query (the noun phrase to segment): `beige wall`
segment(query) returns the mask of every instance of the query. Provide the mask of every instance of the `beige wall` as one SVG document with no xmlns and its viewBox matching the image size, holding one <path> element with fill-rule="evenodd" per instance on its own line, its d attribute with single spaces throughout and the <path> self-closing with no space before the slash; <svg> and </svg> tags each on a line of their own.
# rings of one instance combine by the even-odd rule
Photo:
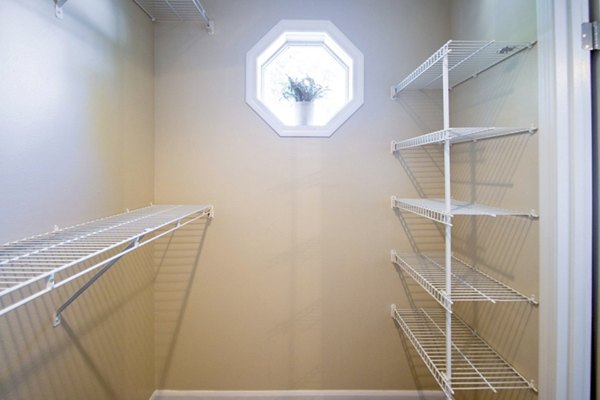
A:
<svg viewBox="0 0 600 400">
<path fill-rule="evenodd" d="M 2 189 L 0 213 L 0 243 L 51 230 L 54 225 L 65 226 L 147 204 L 153 200 L 154 161 L 153 114 L 153 46 L 152 23 L 131 1 L 70 0 L 66 4 L 62 21 L 54 17 L 54 2 L 49 0 L 5 0 L 0 2 L 0 132 L 0 185 Z M 63 326 L 52 328 L 51 313 L 83 282 L 77 282 L 0 318 L 0 398 L 8 400 L 148 399 L 154 387 L 153 366 L 154 342 L 153 338 L 152 253 L 145 250 L 128 256 L 65 312 Z"/>
<path fill-rule="evenodd" d="M 452 152 L 452 170 L 454 198 L 525 211 L 538 210 L 538 141 L 543 135 L 543 131 L 533 135 L 526 134 L 454 146 Z M 451 126 L 537 126 L 537 55 L 535 47 L 510 59 L 453 90 L 451 97 Z M 453 229 L 453 247 L 456 254 L 479 266 L 485 271 L 525 294 L 539 296 L 538 221 L 523 218 L 459 218 Z M 538 306 L 510 304 L 464 305 L 457 307 L 459 314 L 465 319 L 527 378 L 537 381 L 538 367 Z M 452 0 L 451 25 L 453 39 L 508 40 L 531 42 L 536 41 L 536 0 L 514 0 L 508 1 L 486 0 Z M 533 399 L 538 397 L 532 392 L 504 392 L 500 395 L 476 394 L 475 399 Z"/>
<path fill-rule="evenodd" d="M 389 249 L 409 247 L 401 224 L 388 205 L 390 194 L 416 195 L 399 162 L 389 152 L 389 141 L 417 134 L 418 128 L 405 109 L 389 99 L 389 89 L 449 37 L 448 1 L 375 1 L 343 0 L 283 1 L 279 0 L 205 1 L 205 6 L 215 18 L 216 34 L 209 37 L 200 25 L 158 24 L 156 30 L 156 202 L 214 203 L 217 216 L 207 231 L 199 262 L 187 289 L 184 308 L 157 314 L 157 379 L 159 389 L 411 389 L 418 385 L 434 387 L 422 363 L 408 363 L 401 337 L 389 315 L 389 304 L 409 305 L 402 283 L 389 258 Z M 280 138 L 245 102 L 245 53 L 281 19 L 330 19 L 365 55 L 365 103 L 330 139 Z M 157 309 L 170 298 L 168 293 L 157 294 Z"/>
<path fill-rule="evenodd" d="M 53 329 L 49 321 L 53 311 L 78 285 L 73 285 L 0 318 L 0 399 L 147 399 L 154 387 L 174 389 L 387 389 L 436 388 L 428 372 L 389 317 L 390 302 L 402 307 L 435 305 L 411 280 L 403 282 L 389 260 L 389 249 L 407 250 L 416 243 L 421 250 L 440 248 L 438 229 L 417 218 L 397 218 L 389 207 L 389 195 L 439 194 L 439 171 L 422 169 L 418 156 L 403 164 L 389 154 L 389 140 L 410 137 L 439 125 L 439 102 L 417 100 L 414 106 L 389 100 L 389 88 L 448 39 L 534 39 L 534 2 L 367 0 L 290 1 L 276 0 L 206 0 L 206 7 L 216 20 L 216 34 L 209 37 L 199 24 L 157 24 L 153 51 L 152 25 L 131 1 L 68 1 L 63 22 L 54 18 L 52 1 L 11 0 L 0 3 L 4 23 L 0 25 L 0 155 L 2 195 L 0 243 L 148 203 L 214 203 L 217 215 L 211 225 L 196 224 L 151 250 L 132 253 L 66 312 L 63 326 Z M 244 102 L 245 52 L 281 19 L 331 19 L 365 55 L 365 104 L 330 139 L 280 138 Z M 453 178 L 456 196 L 526 210 L 537 207 L 537 139 L 536 135 L 490 141 L 454 148 Z M 535 49 L 453 92 L 453 124 L 528 125 L 536 120 Z M 537 222 L 516 219 L 482 220 L 457 223 L 455 250 L 488 267 L 491 273 L 525 293 L 537 294 Z M 530 378 L 537 375 L 537 310 L 527 305 L 462 307 L 462 313 Z M 424 174 L 427 184 L 415 185 L 407 171 Z M 153 258 L 158 271 L 156 291 L 153 287 Z"/>
</svg>

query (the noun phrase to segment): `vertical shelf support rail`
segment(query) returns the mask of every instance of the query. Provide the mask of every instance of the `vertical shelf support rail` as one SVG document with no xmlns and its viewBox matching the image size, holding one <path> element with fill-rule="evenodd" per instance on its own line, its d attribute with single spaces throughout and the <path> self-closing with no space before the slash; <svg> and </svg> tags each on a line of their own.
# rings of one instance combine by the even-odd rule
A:
<svg viewBox="0 0 600 400">
<path fill-rule="evenodd" d="M 445 335 L 446 343 L 446 379 L 444 383 L 448 386 L 445 391 L 452 391 L 452 306 L 451 308 L 452 300 L 452 249 L 451 245 L 452 229 L 452 225 L 448 224 L 445 227 L 445 281 L 446 293 L 449 304 L 446 310 L 446 331 Z M 443 75 L 443 120 L 444 130 L 448 131 L 450 127 L 449 106 L 449 75 L 448 60 L 449 54 L 447 51 L 443 57 L 442 71 Z M 445 210 L 447 215 L 451 215 L 451 198 L 450 165 L 450 140 L 447 136 L 444 142 L 444 168 L 445 190 Z"/>
</svg>

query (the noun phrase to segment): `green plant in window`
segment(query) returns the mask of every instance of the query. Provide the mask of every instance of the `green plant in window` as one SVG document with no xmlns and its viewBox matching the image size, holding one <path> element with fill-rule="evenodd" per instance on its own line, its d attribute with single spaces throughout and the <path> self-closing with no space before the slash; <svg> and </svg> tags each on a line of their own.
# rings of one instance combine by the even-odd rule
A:
<svg viewBox="0 0 600 400">
<path fill-rule="evenodd" d="M 301 79 L 293 78 L 288 75 L 287 80 L 283 85 L 282 93 L 282 97 L 287 100 L 294 100 L 297 102 L 311 102 L 317 99 L 324 97 L 329 89 L 315 82 L 315 80 L 311 77 L 307 76 Z"/>
</svg>

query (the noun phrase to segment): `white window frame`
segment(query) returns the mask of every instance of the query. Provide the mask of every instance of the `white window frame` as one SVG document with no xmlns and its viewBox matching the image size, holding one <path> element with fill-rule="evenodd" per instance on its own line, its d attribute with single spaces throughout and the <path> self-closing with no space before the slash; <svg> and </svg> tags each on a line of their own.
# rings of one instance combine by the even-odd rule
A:
<svg viewBox="0 0 600 400">
<path fill-rule="evenodd" d="M 364 56 L 359 50 L 331 21 L 319 20 L 282 20 L 277 24 L 258 42 L 248 52 L 246 58 L 246 101 L 262 119 L 270 125 L 280 136 L 301 137 L 329 137 L 361 107 L 364 101 Z M 283 46 L 290 43 L 322 43 L 334 56 L 348 67 L 348 79 L 349 101 L 324 126 L 287 126 L 259 99 L 261 85 L 260 68 Z"/>
</svg>

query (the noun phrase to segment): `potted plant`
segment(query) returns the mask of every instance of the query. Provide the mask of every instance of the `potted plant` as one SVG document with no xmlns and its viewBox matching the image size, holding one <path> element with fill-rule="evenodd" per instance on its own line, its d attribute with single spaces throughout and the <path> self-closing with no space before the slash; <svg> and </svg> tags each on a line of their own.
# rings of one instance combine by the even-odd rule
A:
<svg viewBox="0 0 600 400">
<path fill-rule="evenodd" d="M 328 88 L 316 83 L 312 77 L 307 76 L 301 79 L 298 79 L 287 76 L 287 82 L 285 82 L 282 91 L 282 97 L 289 101 L 294 101 L 296 121 L 296 125 L 311 125 L 313 115 L 314 101 L 325 96 L 326 92 L 329 90 Z"/>
</svg>

